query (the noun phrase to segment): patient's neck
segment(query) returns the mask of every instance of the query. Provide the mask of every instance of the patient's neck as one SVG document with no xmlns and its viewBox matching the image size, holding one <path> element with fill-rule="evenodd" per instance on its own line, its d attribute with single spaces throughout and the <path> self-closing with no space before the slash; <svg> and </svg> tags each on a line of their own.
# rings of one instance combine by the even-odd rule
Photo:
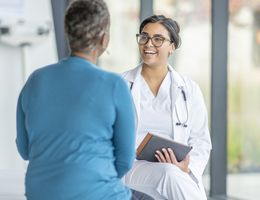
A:
<svg viewBox="0 0 260 200">
<path fill-rule="evenodd" d="M 72 55 L 74 55 L 89 61 L 90 62 L 94 64 L 98 63 L 97 62 L 98 55 L 96 51 L 91 51 L 90 53 L 78 52 L 73 52 Z"/>
</svg>

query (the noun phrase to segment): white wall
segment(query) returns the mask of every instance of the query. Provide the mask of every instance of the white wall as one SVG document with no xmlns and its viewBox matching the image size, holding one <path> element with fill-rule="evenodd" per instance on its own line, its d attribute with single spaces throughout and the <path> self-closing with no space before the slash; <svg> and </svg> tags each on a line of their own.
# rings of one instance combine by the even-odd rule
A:
<svg viewBox="0 0 260 200">
<path fill-rule="evenodd" d="M 40 67 L 57 61 L 56 45 L 55 42 L 54 28 L 51 27 L 51 31 L 47 38 L 30 46 L 26 47 L 25 51 L 25 65 L 22 64 L 22 51 L 21 47 L 17 47 L 9 46 L 0 42 L 0 185 L 3 184 L 4 179 L 4 175 L 16 174 L 16 172 L 24 172 L 25 164 L 19 156 L 15 145 L 16 131 L 16 104 L 18 95 L 24 82 L 22 74 L 22 68 L 26 66 L 26 78 L 34 70 Z M 40 1 L 30 0 L 19 1 L 24 4 L 23 12 L 19 17 L 15 16 L 7 16 L 4 18 L 0 16 L 1 21 L 13 21 L 18 18 L 22 18 L 29 22 L 43 23 L 47 21 L 50 22 L 52 26 L 52 13 L 50 0 L 42 0 Z M 0 195 L 6 192 L 4 188 L 0 187 Z M 9 176 L 8 180 L 12 180 Z"/>
</svg>

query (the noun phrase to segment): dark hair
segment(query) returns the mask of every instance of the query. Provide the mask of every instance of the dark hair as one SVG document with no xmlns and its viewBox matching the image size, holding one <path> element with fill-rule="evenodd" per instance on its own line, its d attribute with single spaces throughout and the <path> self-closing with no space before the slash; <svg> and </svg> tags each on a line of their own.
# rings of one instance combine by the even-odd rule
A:
<svg viewBox="0 0 260 200">
<path fill-rule="evenodd" d="M 70 48 L 72 52 L 79 51 L 88 53 L 95 48 L 101 37 L 107 30 L 109 26 L 110 22 L 110 18 L 108 9 L 106 3 L 102 0 L 73 0 L 69 6 L 66 11 L 65 18 L 65 30 L 69 42 Z"/>
<path fill-rule="evenodd" d="M 151 23 L 159 23 L 165 27 L 168 30 L 171 42 L 173 42 L 175 46 L 176 49 L 180 47 L 181 41 L 181 39 L 179 35 L 180 29 L 179 24 L 174 20 L 170 18 L 168 18 L 163 15 L 153 15 L 149 17 L 145 19 L 144 19 L 139 28 L 139 33 L 141 33 L 146 24 Z"/>
</svg>

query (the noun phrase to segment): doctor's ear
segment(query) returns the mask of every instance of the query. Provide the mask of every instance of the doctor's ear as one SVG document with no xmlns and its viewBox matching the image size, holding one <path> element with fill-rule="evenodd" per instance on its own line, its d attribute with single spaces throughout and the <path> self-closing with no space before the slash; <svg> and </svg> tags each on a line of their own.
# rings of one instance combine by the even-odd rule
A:
<svg viewBox="0 0 260 200">
<path fill-rule="evenodd" d="M 172 52 L 175 51 L 176 47 L 175 49 L 175 45 L 173 41 L 171 45 L 172 45 Z"/>
<path fill-rule="evenodd" d="M 174 49 L 175 51 L 175 46 L 173 42 L 171 45 L 171 50 L 169 52 L 169 57 L 172 53 L 173 55 Z"/>
</svg>

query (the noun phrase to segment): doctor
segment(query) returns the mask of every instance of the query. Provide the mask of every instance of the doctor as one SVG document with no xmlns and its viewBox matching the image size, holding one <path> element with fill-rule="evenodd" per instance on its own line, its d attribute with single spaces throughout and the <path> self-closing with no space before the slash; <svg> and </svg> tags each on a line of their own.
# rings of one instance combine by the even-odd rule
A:
<svg viewBox="0 0 260 200">
<path fill-rule="evenodd" d="M 125 178 L 126 183 L 129 187 L 143 192 L 148 194 L 156 199 L 181 200 L 200 200 L 207 199 L 204 188 L 202 184 L 202 175 L 209 158 L 211 147 L 211 142 L 208 127 L 207 111 L 204 102 L 202 94 L 197 84 L 188 78 L 180 75 L 168 64 L 168 58 L 180 45 L 179 26 L 177 22 L 162 15 L 153 15 L 142 22 L 139 29 L 139 34 L 136 35 L 142 62 L 140 65 L 133 69 L 124 73 L 123 76 L 127 81 L 133 97 L 136 111 L 137 127 L 137 144 L 138 146 L 148 131 L 152 133 L 192 146 L 193 148 L 189 155 L 181 162 L 177 162 L 174 154 L 171 149 L 158 149 L 155 156 L 159 162 L 135 161 L 134 165 Z"/>
</svg>

